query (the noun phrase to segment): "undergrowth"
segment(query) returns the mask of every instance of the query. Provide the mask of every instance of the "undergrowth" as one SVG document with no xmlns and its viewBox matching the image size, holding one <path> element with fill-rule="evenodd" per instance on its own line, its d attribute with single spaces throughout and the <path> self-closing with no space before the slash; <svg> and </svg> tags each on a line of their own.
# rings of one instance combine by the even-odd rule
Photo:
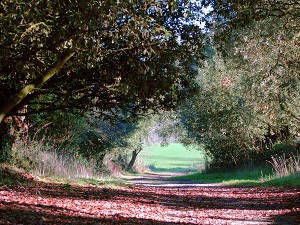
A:
<svg viewBox="0 0 300 225">
<path fill-rule="evenodd" d="M 112 173 L 107 173 L 107 169 L 102 173 L 97 166 L 96 162 L 93 160 L 89 160 L 85 159 L 79 155 L 76 155 L 66 149 L 62 150 L 56 149 L 54 145 L 40 141 L 30 141 L 29 144 L 21 141 L 13 145 L 12 155 L 9 161 L 4 164 L 0 164 L 0 185 L 6 184 L 8 185 L 13 184 L 17 185 L 23 183 L 27 183 L 32 181 L 50 182 L 68 184 L 86 185 L 107 186 L 126 186 L 128 184 L 115 177 L 117 171 L 112 171 Z M 115 169 L 112 166 L 108 169 Z"/>
<path fill-rule="evenodd" d="M 79 177 L 90 178 L 96 175 L 96 171 L 95 162 L 89 160 L 89 161 L 64 149 L 57 149 L 54 144 L 52 145 L 46 142 L 40 141 L 30 141 L 29 144 L 24 142 L 19 142 L 14 146 L 12 150 L 13 154 L 9 162 L 10 165 L 17 167 L 41 177 L 61 177 L 71 179 Z"/>
<path fill-rule="evenodd" d="M 84 177 L 68 178 L 60 176 L 56 176 L 40 177 L 36 175 L 30 173 L 14 166 L 9 165 L 2 163 L 0 166 L 0 186 L 6 185 L 11 186 L 34 186 L 39 185 L 40 182 L 45 183 L 63 184 L 65 188 L 71 187 L 72 185 L 79 186 L 88 186 L 101 187 L 103 186 L 111 188 L 120 187 L 131 187 L 134 185 L 117 178 L 107 177 L 82 178 Z"/>
</svg>

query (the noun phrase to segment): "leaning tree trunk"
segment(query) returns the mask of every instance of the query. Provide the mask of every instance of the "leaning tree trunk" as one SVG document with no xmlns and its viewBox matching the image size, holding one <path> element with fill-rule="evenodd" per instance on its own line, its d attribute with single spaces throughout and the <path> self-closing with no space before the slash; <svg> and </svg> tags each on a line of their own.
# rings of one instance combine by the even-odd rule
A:
<svg viewBox="0 0 300 225">
<path fill-rule="evenodd" d="M 21 91 L 10 98 L 0 109 L 0 124 L 3 120 L 7 115 L 13 109 L 29 94 L 36 88 L 37 88 L 43 84 L 56 74 L 63 66 L 75 53 L 74 51 L 65 54 L 55 62 L 53 66 L 46 71 L 39 79 L 37 79 L 35 83 L 27 84 Z"/>
<path fill-rule="evenodd" d="M 97 167 L 98 171 L 102 171 L 102 170 L 104 166 L 104 159 L 106 155 L 106 152 L 99 154 L 98 158 L 97 159 Z"/>
<path fill-rule="evenodd" d="M 63 55 L 54 63 L 52 67 L 47 70 L 42 76 L 33 83 L 25 85 L 25 86 L 21 91 L 10 98 L 5 104 L 1 105 L 0 110 L 0 161 L 6 161 L 10 159 L 13 145 L 16 138 L 16 132 L 15 128 L 17 127 L 24 122 L 24 118 L 17 116 L 12 115 L 8 116 L 10 112 L 20 104 L 22 100 L 32 92 L 36 88 L 42 85 L 57 73 L 63 66 L 75 53 L 74 51 L 67 53 Z M 25 107 L 19 107 L 24 108 Z"/>
<path fill-rule="evenodd" d="M 142 150 L 143 149 L 142 146 L 142 142 L 141 140 L 137 147 L 132 153 L 131 159 L 127 167 L 127 171 L 131 171 L 129 172 L 133 171 L 133 167 L 136 161 L 138 155 Z"/>
<path fill-rule="evenodd" d="M 131 159 L 127 167 L 127 171 L 133 171 L 133 167 L 137 158 L 139 152 L 136 150 L 135 149 L 132 153 Z"/>
</svg>

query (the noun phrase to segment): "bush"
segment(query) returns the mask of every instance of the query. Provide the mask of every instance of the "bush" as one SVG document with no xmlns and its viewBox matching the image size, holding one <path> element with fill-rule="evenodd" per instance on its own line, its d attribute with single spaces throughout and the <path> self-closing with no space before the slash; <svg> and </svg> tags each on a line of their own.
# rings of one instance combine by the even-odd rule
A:
<svg viewBox="0 0 300 225">
<path fill-rule="evenodd" d="M 268 161 L 273 161 L 274 157 L 277 158 L 282 157 L 289 158 L 298 155 L 300 144 L 291 142 L 281 142 L 275 143 L 272 147 L 264 146 L 257 148 L 253 147 L 251 148 L 247 148 L 241 145 L 233 140 L 230 142 L 226 139 L 218 137 L 217 138 L 208 140 L 205 146 L 205 150 L 208 155 L 210 159 L 206 166 L 206 171 L 213 172 L 219 172 L 221 171 L 226 172 L 233 171 L 239 168 L 252 168 L 264 164 Z"/>
<path fill-rule="evenodd" d="M 274 146 L 272 150 L 272 155 L 276 155 L 281 156 L 285 155 L 285 156 L 289 157 L 296 153 L 297 150 L 295 145 L 290 143 L 278 143 L 274 144 Z"/>
</svg>

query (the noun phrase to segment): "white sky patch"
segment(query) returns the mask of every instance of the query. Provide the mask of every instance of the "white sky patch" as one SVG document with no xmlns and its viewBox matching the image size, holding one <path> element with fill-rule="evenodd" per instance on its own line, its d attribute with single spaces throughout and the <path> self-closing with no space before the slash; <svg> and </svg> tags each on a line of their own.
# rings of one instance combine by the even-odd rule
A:
<svg viewBox="0 0 300 225">
<path fill-rule="evenodd" d="M 203 14 L 202 17 L 206 16 L 206 15 L 212 11 L 214 9 L 210 6 L 207 7 L 202 9 L 203 11 L 202 10 Z M 195 21 L 195 24 L 201 28 L 204 28 L 205 27 L 205 23 L 200 21 Z M 195 3 L 197 6 L 200 5 L 200 2 L 196 0 L 192 0 L 191 2 Z"/>
</svg>

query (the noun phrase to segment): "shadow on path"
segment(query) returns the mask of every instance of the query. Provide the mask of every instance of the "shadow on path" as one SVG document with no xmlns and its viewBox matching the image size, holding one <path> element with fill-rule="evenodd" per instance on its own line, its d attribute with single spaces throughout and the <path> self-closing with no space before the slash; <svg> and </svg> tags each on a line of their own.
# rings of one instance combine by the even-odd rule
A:
<svg viewBox="0 0 300 225">
<path fill-rule="evenodd" d="M 34 186 L 22 187 L 16 186 L 12 187 L 0 186 L 0 224 L 28 224 L 33 225 L 56 224 L 93 224 L 97 225 L 104 224 L 156 224 L 160 225 L 179 224 L 191 225 L 200 224 L 213 224 L 252 225 L 256 224 L 265 225 L 269 224 L 282 225 L 292 225 L 300 224 L 300 187 L 292 188 L 235 187 L 224 186 L 217 184 L 210 184 L 196 183 L 179 180 L 168 180 L 170 176 L 178 175 L 180 174 L 149 174 L 142 176 L 133 176 L 125 179 L 129 182 L 137 184 L 133 187 L 112 188 L 88 186 L 82 187 L 78 186 L 38 183 Z"/>
<path fill-rule="evenodd" d="M 123 178 L 124 181 L 137 185 L 141 185 L 151 187 L 162 187 L 164 188 L 168 187 L 168 188 L 172 187 L 176 188 L 181 187 L 179 188 L 187 187 L 185 188 L 196 187 L 208 187 L 221 186 L 221 184 L 215 183 L 205 183 L 197 180 L 193 180 L 175 179 L 169 179 L 172 177 L 184 175 L 188 174 L 186 173 L 156 173 L 152 172 L 154 173 L 149 173 L 140 175 L 136 175 Z"/>
</svg>

